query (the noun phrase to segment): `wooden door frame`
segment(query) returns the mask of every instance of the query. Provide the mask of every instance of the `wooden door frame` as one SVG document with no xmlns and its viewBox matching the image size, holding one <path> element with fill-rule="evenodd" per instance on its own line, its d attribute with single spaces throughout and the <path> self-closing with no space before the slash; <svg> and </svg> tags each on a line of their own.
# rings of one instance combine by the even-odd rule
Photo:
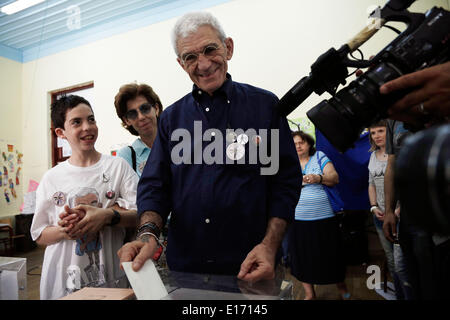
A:
<svg viewBox="0 0 450 320">
<path fill-rule="evenodd" d="M 59 163 L 68 159 L 70 157 L 63 157 L 62 148 L 57 146 L 57 137 L 55 132 L 55 128 L 51 120 L 51 126 L 50 130 L 51 138 L 51 149 L 52 167 L 56 166 Z M 50 92 L 51 96 L 51 104 L 56 101 L 59 96 L 92 88 L 94 87 L 94 82 L 90 82 L 82 84 L 63 89 L 61 89 Z"/>
</svg>

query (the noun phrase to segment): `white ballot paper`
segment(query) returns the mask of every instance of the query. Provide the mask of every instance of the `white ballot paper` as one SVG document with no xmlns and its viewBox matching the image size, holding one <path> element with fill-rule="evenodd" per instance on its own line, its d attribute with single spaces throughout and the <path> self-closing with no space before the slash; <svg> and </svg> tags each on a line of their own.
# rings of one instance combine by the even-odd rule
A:
<svg viewBox="0 0 450 320">
<path fill-rule="evenodd" d="M 122 262 L 123 267 L 137 299 L 138 300 L 159 300 L 164 297 L 168 295 L 168 293 L 159 275 L 153 262 L 153 260 L 149 259 L 145 263 L 140 270 L 136 272 L 132 269 L 131 262 Z"/>
</svg>

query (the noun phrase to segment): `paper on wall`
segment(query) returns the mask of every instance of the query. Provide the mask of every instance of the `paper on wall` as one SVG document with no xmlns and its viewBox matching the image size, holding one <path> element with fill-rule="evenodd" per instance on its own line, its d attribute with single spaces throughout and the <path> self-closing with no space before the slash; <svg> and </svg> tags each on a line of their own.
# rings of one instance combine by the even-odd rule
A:
<svg viewBox="0 0 450 320">
<path fill-rule="evenodd" d="M 27 192 L 29 192 L 36 191 L 38 187 L 39 183 L 37 181 L 30 179 L 29 182 L 29 184 Z"/>
<path fill-rule="evenodd" d="M 145 263 L 140 270 L 136 272 L 132 270 L 132 262 L 122 262 L 122 265 L 129 280 L 135 294 L 137 300 L 159 300 L 164 297 L 168 295 L 168 293 L 160 277 L 152 260 L 150 259 L 145 262 Z"/>
<path fill-rule="evenodd" d="M 26 193 L 24 196 L 24 201 L 23 208 L 21 211 L 22 214 L 33 214 L 35 213 L 36 201 L 36 191 L 31 191 L 33 192 Z"/>
</svg>

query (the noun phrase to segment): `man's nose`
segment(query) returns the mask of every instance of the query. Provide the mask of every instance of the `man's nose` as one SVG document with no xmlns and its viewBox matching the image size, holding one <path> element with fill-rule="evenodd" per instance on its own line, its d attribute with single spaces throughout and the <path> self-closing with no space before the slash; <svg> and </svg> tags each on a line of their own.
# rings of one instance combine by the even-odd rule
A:
<svg viewBox="0 0 450 320">
<path fill-rule="evenodd" d="M 211 60 L 202 54 L 199 54 L 197 64 L 197 68 L 201 70 L 204 70 L 208 68 L 211 64 Z"/>
</svg>

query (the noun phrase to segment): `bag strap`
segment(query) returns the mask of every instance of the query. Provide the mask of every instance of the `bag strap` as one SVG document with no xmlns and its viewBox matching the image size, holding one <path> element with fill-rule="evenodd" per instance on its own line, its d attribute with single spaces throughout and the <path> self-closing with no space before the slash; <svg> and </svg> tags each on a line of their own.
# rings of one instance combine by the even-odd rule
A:
<svg viewBox="0 0 450 320">
<path fill-rule="evenodd" d="M 322 161 L 320 160 L 322 160 L 324 156 L 319 158 L 319 151 L 317 151 L 316 154 L 317 159 L 319 166 L 320 169 L 323 175 L 323 173 L 322 164 L 321 166 Z"/>
<path fill-rule="evenodd" d="M 136 171 L 136 153 L 133 147 L 131 146 L 127 146 L 130 148 L 132 157 L 132 166 L 134 171 Z"/>
</svg>

